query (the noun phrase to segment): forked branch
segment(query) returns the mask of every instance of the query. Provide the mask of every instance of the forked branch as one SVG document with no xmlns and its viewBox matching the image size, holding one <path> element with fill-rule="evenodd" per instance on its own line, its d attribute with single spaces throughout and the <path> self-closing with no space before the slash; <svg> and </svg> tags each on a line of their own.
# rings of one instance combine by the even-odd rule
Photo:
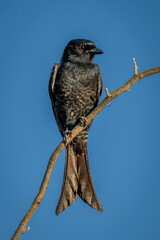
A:
<svg viewBox="0 0 160 240">
<path fill-rule="evenodd" d="M 32 204 L 17 229 L 11 240 L 18 240 L 23 233 L 28 232 L 26 231 L 30 229 L 29 228 L 25 229 L 29 221 L 40 204 L 42 200 L 48 185 L 51 175 L 53 169 L 57 159 L 60 154 L 65 147 L 64 141 L 62 141 L 53 153 L 49 161 L 44 177 L 39 190 Z M 144 72 L 140 72 L 138 75 L 135 60 L 134 63 L 135 75 L 126 83 L 121 87 L 115 91 L 109 94 L 108 89 L 106 90 L 107 94 L 107 97 L 89 114 L 86 118 L 86 119 L 88 123 L 92 121 L 104 107 L 108 105 L 110 102 L 123 93 L 129 91 L 132 85 L 134 84 L 143 78 L 160 72 L 160 67 L 148 70 Z M 72 134 L 68 139 L 68 143 L 77 135 L 84 129 L 87 127 L 83 125 L 83 127 L 79 124 L 73 129 Z"/>
</svg>

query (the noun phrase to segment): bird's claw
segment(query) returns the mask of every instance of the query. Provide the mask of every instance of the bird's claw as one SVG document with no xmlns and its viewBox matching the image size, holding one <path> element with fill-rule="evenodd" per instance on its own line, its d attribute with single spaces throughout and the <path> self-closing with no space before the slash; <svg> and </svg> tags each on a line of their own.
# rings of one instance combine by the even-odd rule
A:
<svg viewBox="0 0 160 240">
<path fill-rule="evenodd" d="M 65 146 L 67 146 L 68 142 L 68 141 L 70 138 L 71 136 L 72 138 L 72 131 L 66 130 L 64 133 L 64 137 L 63 138 Z"/>
<path fill-rule="evenodd" d="M 87 121 L 86 117 L 81 117 L 80 119 L 80 123 L 82 127 L 87 126 L 88 125 L 88 121 Z"/>
</svg>

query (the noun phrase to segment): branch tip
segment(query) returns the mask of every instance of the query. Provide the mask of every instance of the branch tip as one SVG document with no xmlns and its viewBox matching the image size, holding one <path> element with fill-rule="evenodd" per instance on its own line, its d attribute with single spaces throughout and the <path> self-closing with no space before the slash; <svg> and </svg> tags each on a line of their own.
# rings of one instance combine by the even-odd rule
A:
<svg viewBox="0 0 160 240">
<path fill-rule="evenodd" d="M 131 58 L 133 59 L 134 67 L 134 74 L 137 75 L 138 74 L 138 70 L 137 72 L 138 68 L 138 67 L 136 63 L 135 58 Z"/>
<path fill-rule="evenodd" d="M 109 94 L 108 88 L 105 88 L 105 90 L 108 98 L 109 96 L 110 98 L 110 92 Z"/>
<path fill-rule="evenodd" d="M 30 227 L 28 227 L 24 229 L 23 234 L 26 232 L 28 232 L 30 229 Z"/>
<path fill-rule="evenodd" d="M 126 92 L 130 92 L 130 88 L 129 88 L 124 91 Z"/>
</svg>

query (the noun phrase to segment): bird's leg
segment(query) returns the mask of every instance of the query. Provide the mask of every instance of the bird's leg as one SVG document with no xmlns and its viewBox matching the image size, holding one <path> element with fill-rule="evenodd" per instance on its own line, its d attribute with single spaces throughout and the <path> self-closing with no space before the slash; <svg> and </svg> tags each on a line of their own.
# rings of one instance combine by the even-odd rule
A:
<svg viewBox="0 0 160 240">
<path fill-rule="evenodd" d="M 63 138 L 65 145 L 66 146 L 67 146 L 69 138 L 72 136 L 72 131 L 67 129 L 66 130 L 64 133 L 64 137 Z"/>
<path fill-rule="evenodd" d="M 89 124 L 87 120 L 86 121 L 86 117 L 82 116 L 80 119 L 80 123 L 82 127 L 87 126 Z"/>
</svg>

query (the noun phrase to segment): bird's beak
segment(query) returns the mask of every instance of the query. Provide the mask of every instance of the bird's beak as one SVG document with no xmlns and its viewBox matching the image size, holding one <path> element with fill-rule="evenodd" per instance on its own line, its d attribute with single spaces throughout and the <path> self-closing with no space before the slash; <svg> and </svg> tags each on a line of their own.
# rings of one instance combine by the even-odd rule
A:
<svg viewBox="0 0 160 240">
<path fill-rule="evenodd" d="M 103 51 L 97 48 L 92 48 L 94 49 L 89 50 L 89 53 L 94 54 L 103 54 Z"/>
</svg>

